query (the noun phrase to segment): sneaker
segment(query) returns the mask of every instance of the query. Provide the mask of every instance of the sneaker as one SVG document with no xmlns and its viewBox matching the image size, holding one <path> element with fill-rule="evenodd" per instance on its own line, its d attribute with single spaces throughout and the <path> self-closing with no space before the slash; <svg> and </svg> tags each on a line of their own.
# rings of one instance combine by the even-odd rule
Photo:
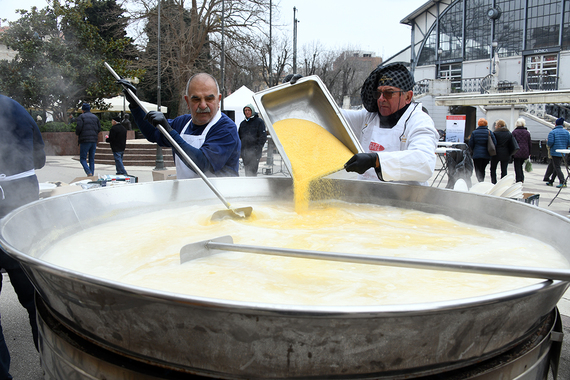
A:
<svg viewBox="0 0 570 380">
<path fill-rule="evenodd" d="M 553 186 L 553 182 L 547 182 L 546 185 L 549 186 Z"/>
<path fill-rule="evenodd" d="M 565 188 L 568 186 L 564 183 L 562 184 L 560 184 L 555 187 L 559 188 Z"/>
</svg>

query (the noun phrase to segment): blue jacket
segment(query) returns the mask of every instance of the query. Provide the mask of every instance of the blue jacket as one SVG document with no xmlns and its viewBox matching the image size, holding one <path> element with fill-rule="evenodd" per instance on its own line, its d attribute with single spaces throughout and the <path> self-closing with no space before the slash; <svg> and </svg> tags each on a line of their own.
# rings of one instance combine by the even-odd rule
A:
<svg viewBox="0 0 570 380">
<path fill-rule="evenodd" d="M 468 144 L 472 151 L 472 159 L 490 159 L 491 157 L 488 152 L 487 145 L 489 133 L 496 147 L 497 143 L 494 133 L 490 133 L 490 132 L 487 126 L 480 126 L 473 131 L 469 140 Z"/>
<path fill-rule="evenodd" d="M 76 119 L 77 124 L 76 131 L 76 135 L 78 135 L 78 143 L 98 143 L 98 135 L 101 130 L 101 126 L 99 118 L 92 113 L 88 111 L 85 112 Z"/>
<path fill-rule="evenodd" d="M 209 131 L 201 148 L 197 149 L 186 143 L 180 135 L 184 127 L 191 119 L 191 115 L 187 114 L 173 119 L 167 119 L 173 130 L 169 133 L 173 138 L 203 172 L 211 172 L 214 176 L 221 177 L 239 176 L 239 162 L 241 143 L 238 134 L 236 124 L 224 113 L 221 118 Z M 138 127 L 148 140 L 164 147 L 173 147 L 157 128 L 144 119 L 146 115 L 140 107 L 130 107 L 132 115 Z M 201 135 L 206 125 L 197 127 L 191 124 L 185 133 L 193 135 Z M 176 149 L 172 148 L 175 159 L 180 159 Z"/>
<path fill-rule="evenodd" d="M 563 155 L 555 150 L 560 149 L 567 149 L 570 144 L 570 132 L 564 129 L 562 125 L 557 125 L 553 130 L 549 132 L 548 137 L 547 145 L 549 146 L 551 156 L 555 156 L 560 157 Z"/>
<path fill-rule="evenodd" d="M 46 157 L 44 150 L 44 143 L 39 129 L 36 123 L 24 107 L 14 100 L 1 94 L 0 96 L 0 174 L 10 176 L 34 169 L 40 169 L 45 165 Z"/>
</svg>

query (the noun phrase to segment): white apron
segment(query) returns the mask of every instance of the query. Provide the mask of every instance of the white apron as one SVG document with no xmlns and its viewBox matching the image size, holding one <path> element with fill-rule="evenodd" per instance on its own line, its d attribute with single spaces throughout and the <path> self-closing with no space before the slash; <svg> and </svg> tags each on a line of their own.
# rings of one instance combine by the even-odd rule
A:
<svg viewBox="0 0 570 380">
<path fill-rule="evenodd" d="M 0 200 L 6 199 L 5 198 L 4 189 L 2 188 L 1 183 L 19 179 L 35 175 L 35 171 L 36 170 L 32 169 L 25 172 L 23 172 L 9 176 L 7 176 L 4 174 L 0 174 Z"/>
<path fill-rule="evenodd" d="M 207 134 L 212 127 L 220 120 L 221 116 L 221 111 L 218 110 L 217 114 L 214 117 L 206 127 L 201 135 L 193 135 L 185 134 L 185 132 L 189 126 L 191 124 L 192 120 L 189 121 L 182 130 L 180 134 L 183 140 L 194 148 L 199 149 L 204 144 Z M 177 179 L 185 179 L 196 178 L 200 176 L 196 173 L 189 167 L 185 164 L 183 160 L 179 155 L 176 160 L 176 167 Z M 208 175 L 206 172 L 204 174 Z"/>
<path fill-rule="evenodd" d="M 378 127 L 374 128 L 368 136 L 363 136 L 362 145 L 364 149 L 368 148 L 370 152 L 393 152 L 401 150 L 401 143 L 400 136 L 402 135 L 404 128 L 404 123 L 399 123 L 392 128 L 380 128 Z M 362 179 L 379 181 L 378 176 L 374 168 L 369 168 L 361 177 Z"/>
</svg>

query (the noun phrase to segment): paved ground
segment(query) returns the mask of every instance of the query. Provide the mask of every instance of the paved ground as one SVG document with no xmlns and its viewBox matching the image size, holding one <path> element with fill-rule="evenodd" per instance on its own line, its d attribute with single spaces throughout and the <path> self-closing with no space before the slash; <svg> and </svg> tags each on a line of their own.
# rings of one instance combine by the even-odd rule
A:
<svg viewBox="0 0 570 380">
<path fill-rule="evenodd" d="M 15 379 L 38 380 L 43 379 L 43 372 L 39 364 L 38 356 L 31 339 L 31 334 L 25 310 L 20 306 L 9 280 L 8 276 L 4 273 L 4 285 L 2 289 L 0 300 L 0 310 L 5 337 L 12 354 L 12 368 L 11 372 Z M 570 216 L 570 188 L 563 189 L 553 202 L 549 204 L 558 192 L 558 189 L 545 186 L 542 178 L 547 166 L 543 164 L 534 164 L 534 171 L 526 174 L 523 191 L 540 195 L 538 206 L 567 217 Z M 84 176 L 84 172 L 76 158 L 68 156 L 49 156 L 45 167 L 36 172 L 41 183 L 54 182 L 61 182 L 68 184 L 76 179 Z M 559 379 L 570 379 L 570 344 L 566 338 L 562 354 Z M 570 291 L 560 301 L 558 306 L 562 316 L 566 337 L 570 332 Z M 153 178 L 153 167 L 126 167 L 128 173 L 137 176 L 140 182 L 151 182 Z M 95 175 L 115 174 L 114 166 L 108 165 L 96 165 Z M 277 156 L 271 175 L 280 176 L 287 175 Z M 446 187 L 445 178 L 438 187 Z M 266 167 L 260 166 L 260 172 L 265 172 Z M 490 181 L 491 176 L 487 175 L 486 181 Z M 514 172 L 511 164 L 509 172 Z M 476 183 L 475 175 L 471 180 Z"/>
</svg>

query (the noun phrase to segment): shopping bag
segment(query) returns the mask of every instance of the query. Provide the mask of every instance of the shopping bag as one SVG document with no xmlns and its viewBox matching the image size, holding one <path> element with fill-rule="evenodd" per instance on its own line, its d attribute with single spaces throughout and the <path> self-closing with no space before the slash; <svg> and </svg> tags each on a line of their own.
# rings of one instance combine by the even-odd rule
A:
<svg viewBox="0 0 570 380">
<path fill-rule="evenodd" d="M 496 148 L 491 136 L 490 131 L 489 132 L 487 146 L 488 151 L 491 156 L 495 156 L 496 154 Z"/>
<path fill-rule="evenodd" d="M 524 163 L 525 164 L 524 167 L 526 172 L 532 172 L 533 168 L 532 167 L 532 161 L 531 163 L 530 159 L 526 159 Z"/>
<path fill-rule="evenodd" d="M 516 153 L 517 153 L 520 148 L 519 147 L 518 141 L 516 140 L 515 136 L 512 136 L 509 146 L 509 152 L 510 156 L 512 156 Z"/>
</svg>

